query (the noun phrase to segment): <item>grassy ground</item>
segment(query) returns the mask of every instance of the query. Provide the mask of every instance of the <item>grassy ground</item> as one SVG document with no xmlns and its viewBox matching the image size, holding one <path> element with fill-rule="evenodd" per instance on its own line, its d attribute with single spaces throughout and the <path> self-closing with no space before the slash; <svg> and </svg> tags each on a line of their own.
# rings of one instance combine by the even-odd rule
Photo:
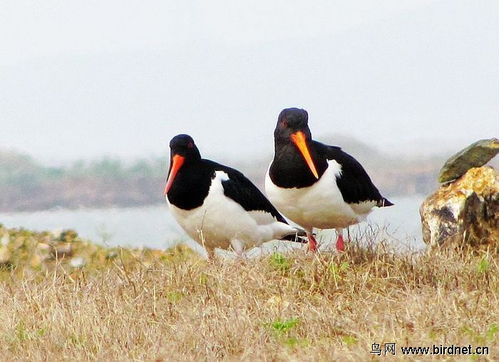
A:
<svg viewBox="0 0 499 362">
<path fill-rule="evenodd" d="M 419 256 L 395 256 L 382 248 L 361 248 L 351 245 L 343 255 L 324 254 L 312 256 L 299 250 L 289 255 L 276 254 L 258 259 L 245 261 L 219 260 L 208 262 L 180 247 L 166 252 L 140 250 L 106 250 L 77 239 L 69 241 L 57 237 L 11 230 L 7 241 L 9 260 L 0 272 L 0 353 L 2 360 L 265 360 L 271 361 L 300 360 L 306 361 L 387 359 L 402 357 L 400 346 L 464 345 L 487 346 L 490 350 L 488 357 L 445 356 L 454 360 L 493 360 L 498 358 L 499 338 L 499 279 L 497 254 L 487 250 L 473 253 L 453 250 L 434 250 Z M 369 353 L 373 343 L 396 343 L 396 356 L 379 357 Z M 74 250 L 64 258 L 54 252 L 56 243 L 74 243 Z M 85 265 L 70 266 L 76 252 L 84 255 Z M 407 360 L 429 360 L 431 356 L 410 356 Z M 40 250 L 49 250 L 37 258 Z"/>
</svg>

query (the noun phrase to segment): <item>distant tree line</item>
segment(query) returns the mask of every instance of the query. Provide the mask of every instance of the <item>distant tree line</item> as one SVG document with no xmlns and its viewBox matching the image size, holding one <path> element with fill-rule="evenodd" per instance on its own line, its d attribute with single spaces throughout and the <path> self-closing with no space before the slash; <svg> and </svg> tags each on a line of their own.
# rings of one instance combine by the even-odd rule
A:
<svg viewBox="0 0 499 362">
<path fill-rule="evenodd" d="M 104 207 L 127 207 L 156 204 L 164 202 L 163 190 L 168 167 L 168 159 L 161 157 L 142 159 L 131 162 L 124 162 L 118 159 L 106 158 L 94 161 L 77 161 L 65 167 L 48 167 L 37 162 L 29 156 L 13 152 L 0 151 L 0 212 L 15 211 L 29 211 L 55 208 Z M 342 147 L 357 158 L 365 167 L 372 178 L 385 195 L 390 196 L 401 195 L 428 194 L 436 188 L 436 176 L 444 158 L 438 157 L 423 159 L 405 160 L 385 156 L 373 149 L 355 140 L 342 137 L 343 143 Z M 230 165 L 240 169 L 263 190 L 264 172 L 271 159 L 262 159 L 257 162 L 236 164 L 229 161 Z"/>
<path fill-rule="evenodd" d="M 166 176 L 167 165 L 165 160 L 157 158 L 143 159 L 127 164 L 117 159 L 106 158 L 101 160 L 88 162 L 78 161 L 66 167 L 46 167 L 36 162 L 29 156 L 8 152 L 0 152 L 0 211 L 11 211 L 36 210 L 60 207 L 74 208 L 79 207 L 87 207 L 134 206 L 157 203 L 162 201 L 162 185 Z"/>
</svg>

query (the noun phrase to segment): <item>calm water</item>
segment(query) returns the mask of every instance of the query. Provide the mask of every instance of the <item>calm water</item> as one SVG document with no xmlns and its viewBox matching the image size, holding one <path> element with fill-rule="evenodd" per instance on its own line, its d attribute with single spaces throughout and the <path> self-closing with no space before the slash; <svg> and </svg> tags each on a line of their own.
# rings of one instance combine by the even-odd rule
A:
<svg viewBox="0 0 499 362">
<path fill-rule="evenodd" d="M 83 237 L 110 246 L 144 246 L 154 248 L 167 248 L 179 242 L 187 242 L 190 246 L 194 245 L 171 217 L 166 205 L 130 208 L 88 209 L 68 210 L 64 209 L 34 212 L 6 213 L 0 215 L 0 222 L 8 227 L 23 227 L 35 230 L 75 229 Z M 423 199 L 422 195 L 399 198 L 390 198 L 396 206 L 380 209 L 375 209 L 368 218 L 368 221 L 350 228 L 351 235 L 360 236 L 372 229 L 380 229 L 384 239 L 405 247 L 416 249 L 422 248 L 420 220 L 418 209 Z M 321 233 L 319 236 L 324 244 L 335 238 L 329 233 Z"/>
</svg>

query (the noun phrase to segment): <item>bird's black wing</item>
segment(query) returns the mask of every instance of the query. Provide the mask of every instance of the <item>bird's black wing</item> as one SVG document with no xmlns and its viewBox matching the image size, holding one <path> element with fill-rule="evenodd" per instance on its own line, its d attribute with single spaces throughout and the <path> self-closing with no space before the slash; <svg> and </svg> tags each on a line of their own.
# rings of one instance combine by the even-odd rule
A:
<svg viewBox="0 0 499 362">
<path fill-rule="evenodd" d="M 271 214 L 276 220 L 287 224 L 287 222 L 284 218 L 258 188 L 246 177 L 238 170 L 212 162 L 216 171 L 222 171 L 226 173 L 229 179 L 221 182 L 224 190 L 224 195 L 230 198 L 242 206 L 247 211 L 264 211 Z"/>
<path fill-rule="evenodd" d="M 379 207 L 393 205 L 390 201 L 383 197 L 378 190 L 361 164 L 355 158 L 343 151 L 337 146 L 330 146 L 314 141 L 314 146 L 317 151 L 329 160 L 335 160 L 341 167 L 341 175 L 337 176 L 337 185 L 346 203 L 357 203 L 365 201 L 375 201 Z"/>
</svg>

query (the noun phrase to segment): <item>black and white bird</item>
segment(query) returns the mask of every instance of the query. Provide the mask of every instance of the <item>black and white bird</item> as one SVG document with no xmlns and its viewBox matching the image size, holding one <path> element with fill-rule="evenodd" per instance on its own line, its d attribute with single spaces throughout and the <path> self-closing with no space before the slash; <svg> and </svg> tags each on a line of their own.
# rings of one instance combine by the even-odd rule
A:
<svg viewBox="0 0 499 362">
<path fill-rule="evenodd" d="M 170 142 L 171 156 L 170 167 L 164 193 L 172 214 L 178 223 L 186 232 L 189 236 L 204 246 L 208 253 L 208 258 L 212 257 L 215 248 L 232 248 L 241 257 L 245 249 L 259 245 L 264 242 L 277 239 L 295 240 L 297 234 L 300 230 L 289 225 L 284 218 L 257 187 L 239 171 L 206 159 L 202 159 L 200 153 L 193 140 L 189 135 L 181 134 L 174 137 Z M 306 234 L 301 230 L 302 235 Z"/>
<path fill-rule="evenodd" d="M 265 183 L 266 194 L 279 211 L 285 216 L 306 230 L 309 240 L 309 250 L 317 251 L 317 244 L 313 234 L 313 228 L 324 229 L 336 229 L 338 235 L 336 246 L 337 250 L 344 250 L 343 229 L 361 221 L 370 213 L 373 207 L 384 207 L 393 205 L 390 201 L 383 197 L 359 162 L 336 146 L 329 146 L 313 140 L 308 125 L 308 114 L 304 109 L 288 108 L 280 113 L 274 134 L 275 148 L 274 158 L 267 172 Z"/>
</svg>

